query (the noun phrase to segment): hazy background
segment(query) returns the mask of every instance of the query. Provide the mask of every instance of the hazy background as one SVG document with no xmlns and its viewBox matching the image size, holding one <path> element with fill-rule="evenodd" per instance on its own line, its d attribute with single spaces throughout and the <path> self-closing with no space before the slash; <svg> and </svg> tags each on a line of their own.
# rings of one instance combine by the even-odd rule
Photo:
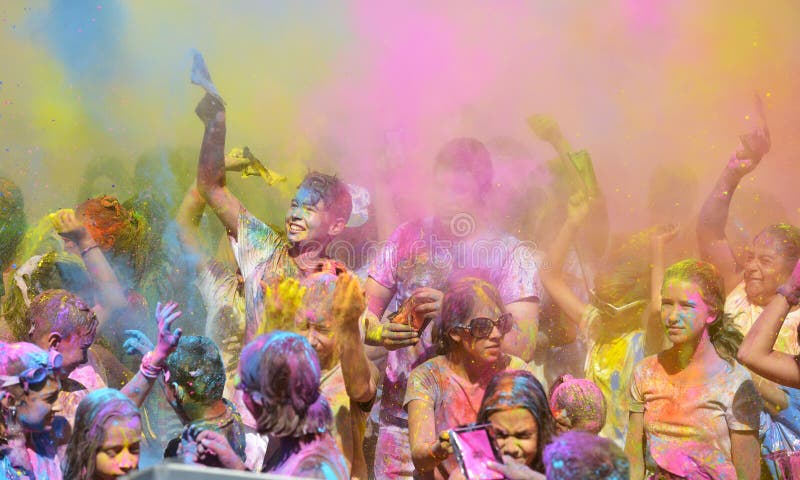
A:
<svg viewBox="0 0 800 480">
<path fill-rule="evenodd" d="M 536 112 L 555 116 L 574 146 L 589 149 L 610 204 L 613 230 L 643 227 L 654 220 L 648 198 L 651 174 L 660 166 L 657 178 L 696 178 L 695 202 L 704 197 L 742 134 L 755 124 L 754 91 L 765 97 L 774 148 L 754 175 L 744 181 L 738 208 L 751 209 L 755 229 L 777 217 L 799 224 L 797 188 L 800 112 L 800 5 L 794 0 L 674 0 L 376 1 L 157 1 L 3 0 L 0 11 L 0 173 L 22 185 L 30 220 L 57 208 L 75 205 L 85 194 L 110 193 L 125 198 L 133 194 L 135 163 L 146 153 L 166 166 L 171 158 L 185 166 L 157 178 L 178 195 L 192 179 L 203 128 L 192 112 L 202 90 L 189 83 L 192 47 L 203 52 L 213 78 L 228 104 L 228 147 L 247 145 L 271 167 L 291 178 L 277 190 L 267 191 L 262 181 L 229 176 L 231 186 L 252 210 L 269 221 L 281 221 L 287 197 L 309 166 L 335 173 L 396 201 L 400 218 L 417 213 L 429 193 L 424 186 L 436 148 L 455 135 L 470 135 L 492 144 L 511 145 L 516 153 L 504 161 L 498 157 L 497 180 L 502 190 L 520 191 L 532 167 L 554 156 L 552 150 L 529 133 L 524 118 Z M 83 186 L 89 160 L 108 156 L 107 175 Z M 692 196 L 680 180 L 671 179 L 665 190 Z M 379 170 L 396 171 L 390 184 L 377 178 Z"/>
</svg>

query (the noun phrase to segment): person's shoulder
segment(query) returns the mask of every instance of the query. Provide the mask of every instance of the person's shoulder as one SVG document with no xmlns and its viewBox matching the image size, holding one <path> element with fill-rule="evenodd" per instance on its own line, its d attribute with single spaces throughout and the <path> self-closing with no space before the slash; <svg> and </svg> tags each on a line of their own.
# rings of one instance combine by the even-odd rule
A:
<svg viewBox="0 0 800 480">
<path fill-rule="evenodd" d="M 411 372 L 410 376 L 423 376 L 434 375 L 438 373 L 445 373 L 451 371 L 447 363 L 446 357 L 441 354 L 430 359 L 415 367 Z"/>
<path fill-rule="evenodd" d="M 634 375 L 644 375 L 642 374 L 652 375 L 656 373 L 661 370 L 661 366 L 659 360 L 659 354 L 655 354 L 646 357 L 639 361 L 634 367 Z"/>
</svg>

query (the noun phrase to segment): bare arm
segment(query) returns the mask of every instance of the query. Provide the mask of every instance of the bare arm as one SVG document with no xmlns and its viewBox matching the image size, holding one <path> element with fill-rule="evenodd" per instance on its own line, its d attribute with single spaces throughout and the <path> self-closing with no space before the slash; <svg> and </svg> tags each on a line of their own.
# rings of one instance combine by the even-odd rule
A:
<svg viewBox="0 0 800 480">
<path fill-rule="evenodd" d="M 100 295 L 100 304 L 110 312 L 117 311 L 128 308 L 129 304 L 124 290 L 102 251 L 71 209 L 62 209 L 50 216 L 55 230 L 64 238 L 75 243 L 78 249 L 91 278 Z"/>
<path fill-rule="evenodd" d="M 552 244 L 547 254 L 547 264 L 540 270 L 543 284 L 561 310 L 577 324 L 582 318 L 587 307 L 586 303 L 576 296 L 569 287 L 564 279 L 562 271 L 569 249 L 576 237 L 583 220 L 588 213 L 588 206 L 581 196 L 577 195 L 570 199 L 570 214 Z"/>
<path fill-rule="evenodd" d="M 644 418 L 643 413 L 634 412 L 630 412 L 629 417 L 625 448 L 625 452 L 631 462 L 630 477 L 631 480 L 642 480 L 645 474 L 644 459 L 644 449 L 645 445 L 644 438 Z"/>
<path fill-rule="evenodd" d="M 784 296 L 776 295 L 770 302 L 758 318 L 746 336 L 737 353 L 737 360 L 757 374 L 776 383 L 794 388 L 800 388 L 800 368 L 794 356 L 773 349 L 783 322 L 790 309 L 789 304 Z"/>
<path fill-rule="evenodd" d="M 747 480 L 758 480 L 760 477 L 760 444 L 757 431 L 730 431 L 732 461 L 737 471 L 737 478 Z"/>
<path fill-rule="evenodd" d="M 519 357 L 527 363 L 532 360 L 535 349 L 538 330 L 539 302 L 526 300 L 514 302 L 505 305 L 506 311 L 512 314 L 514 321 L 514 328 L 504 337 L 502 347 L 505 352 Z"/>
<path fill-rule="evenodd" d="M 441 436 L 437 437 L 434 420 L 434 410 L 432 404 L 418 400 L 413 400 L 408 404 L 409 426 L 409 438 L 413 463 L 417 472 L 427 472 L 432 470 L 451 454 L 451 448 L 446 440 L 446 432 Z"/>
<path fill-rule="evenodd" d="M 361 403 L 371 402 L 375 397 L 377 390 L 377 382 L 378 374 L 377 370 L 367 357 L 360 333 L 359 324 L 366 307 L 365 295 L 360 286 L 358 279 L 351 274 L 345 273 L 339 276 L 334 294 L 334 316 L 336 324 L 337 342 L 340 352 L 342 372 L 347 393 L 351 400 Z"/>
<path fill-rule="evenodd" d="M 742 137 L 742 147 L 732 155 L 709 196 L 703 204 L 698 218 L 697 235 L 701 258 L 714 264 L 720 271 L 729 292 L 740 282 L 739 263 L 728 241 L 725 231 L 732 197 L 742 179 L 756 168 L 762 158 L 770 149 L 769 132 L 765 124 L 763 128 L 757 128 L 751 133 Z"/>
<path fill-rule="evenodd" d="M 205 207 L 206 203 L 204 199 L 200 194 L 197 187 L 197 181 L 195 180 L 187 191 L 179 208 L 176 214 L 176 223 L 178 227 L 178 233 L 181 244 L 188 248 L 195 255 L 200 256 L 202 251 L 199 239 L 199 227 Z"/>
<path fill-rule="evenodd" d="M 207 94 L 201 101 L 196 110 L 198 115 L 205 124 L 205 130 L 199 158 L 197 181 L 197 185 L 199 192 L 226 228 L 229 234 L 235 237 L 237 233 L 238 218 L 239 212 L 243 210 L 243 206 L 226 186 L 224 149 L 226 132 L 225 113 L 224 108 L 220 102 Z"/>
<path fill-rule="evenodd" d="M 171 325 L 173 321 L 181 316 L 182 312 L 176 310 L 178 306 L 175 302 L 168 302 L 162 309 L 161 302 L 156 305 L 156 317 L 159 329 L 159 336 L 157 345 L 142 361 L 142 367 L 131 380 L 120 390 L 139 407 L 143 404 L 159 376 L 157 372 L 165 367 L 167 358 L 176 348 L 182 333 L 181 329 L 171 330 Z"/>
<path fill-rule="evenodd" d="M 650 290 L 650 302 L 649 309 L 645 311 L 645 356 L 660 352 L 664 349 L 666 340 L 661 321 L 661 290 L 665 271 L 664 250 L 665 244 L 674 238 L 678 232 L 678 228 L 674 225 L 663 225 L 651 236 L 651 267 Z"/>
</svg>

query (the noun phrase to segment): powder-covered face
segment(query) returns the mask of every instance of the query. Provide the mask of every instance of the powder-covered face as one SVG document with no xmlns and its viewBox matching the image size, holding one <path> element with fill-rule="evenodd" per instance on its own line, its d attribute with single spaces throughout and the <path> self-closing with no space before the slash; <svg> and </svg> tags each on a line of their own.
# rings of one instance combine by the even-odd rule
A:
<svg viewBox="0 0 800 480">
<path fill-rule="evenodd" d="M 662 299 L 661 314 L 667 337 L 675 344 L 681 344 L 696 340 L 703 335 L 707 328 L 715 319 L 715 314 L 706 303 L 702 297 L 700 287 L 692 282 L 676 279 L 666 280 L 662 289 Z"/>
<path fill-rule="evenodd" d="M 460 345 L 463 350 L 476 362 L 487 364 L 497 362 L 502 355 L 501 348 L 503 336 L 495 325 L 489 336 L 484 338 L 475 338 L 469 332 L 468 328 L 458 328 L 451 330 L 450 334 Z M 461 322 L 465 327 L 469 326 L 472 319 L 482 317 L 486 317 L 496 322 L 502 311 L 480 288 L 476 289 L 477 296 L 471 314 Z"/>
<path fill-rule="evenodd" d="M 487 417 L 495 431 L 497 445 L 503 455 L 510 457 L 516 462 L 523 465 L 532 466 L 538 450 L 538 425 L 535 418 L 530 411 L 524 408 L 515 408 L 510 410 L 498 411 Z"/>
<path fill-rule="evenodd" d="M 794 266 L 781 254 L 777 242 L 781 241 L 768 234 L 762 234 L 755 238 L 752 245 L 746 249 L 743 275 L 745 284 L 745 291 L 749 300 L 754 304 L 764 306 L 774 297 L 776 290 L 786 279 L 791 273 Z"/>
<path fill-rule="evenodd" d="M 437 215 L 445 218 L 449 218 L 460 213 L 475 213 L 481 203 L 481 195 L 479 186 L 472 174 L 468 172 L 458 171 L 448 167 L 440 166 L 435 169 L 433 180 L 433 189 L 435 193 L 434 210 Z"/>
<path fill-rule="evenodd" d="M 140 444 L 142 433 L 141 422 L 139 416 L 128 416 L 124 417 L 110 417 L 104 426 L 103 441 L 96 455 L 96 478 L 103 480 L 115 479 L 137 469 L 139 464 Z"/>
<path fill-rule="evenodd" d="M 323 244 L 327 241 L 330 224 L 329 214 L 326 210 L 325 202 L 316 191 L 306 186 L 301 186 L 297 191 L 286 214 L 285 225 L 288 240 L 293 243 L 316 241 Z"/>
<path fill-rule="evenodd" d="M 76 332 L 61 340 L 58 346 L 58 351 L 62 356 L 63 360 L 62 371 L 67 374 L 71 372 L 79 366 L 88 362 L 88 352 L 95 339 L 96 331 L 95 327 L 90 329 L 83 329 Z"/>
<path fill-rule="evenodd" d="M 50 374 L 45 381 L 38 385 L 31 385 L 27 393 L 23 393 L 16 405 L 16 416 L 25 431 L 32 432 L 41 432 L 51 430 L 53 419 L 57 411 L 54 406 L 59 394 L 61 387 L 60 383 L 54 375 Z"/>
<path fill-rule="evenodd" d="M 319 309 L 310 308 L 308 309 L 301 309 L 296 316 L 296 323 L 297 333 L 305 337 L 316 352 L 322 368 L 326 369 L 332 367 L 332 363 L 334 356 L 335 343 L 333 333 L 333 322 L 331 315 Z"/>
</svg>

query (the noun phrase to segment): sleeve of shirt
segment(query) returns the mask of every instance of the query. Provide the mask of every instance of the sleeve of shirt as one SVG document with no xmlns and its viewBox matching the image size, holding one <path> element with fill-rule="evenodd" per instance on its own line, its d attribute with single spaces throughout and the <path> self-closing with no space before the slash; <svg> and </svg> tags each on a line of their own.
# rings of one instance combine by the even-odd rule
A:
<svg viewBox="0 0 800 480">
<path fill-rule="evenodd" d="M 740 377 L 740 382 L 731 382 L 734 384 L 739 383 L 732 393 L 731 406 L 726 413 L 726 419 L 729 429 L 735 431 L 758 431 L 760 423 L 760 414 L 763 409 L 763 404 L 755 386 L 748 372 L 744 371 L 744 368 L 737 365 L 736 369 L 741 369 Z"/>
<path fill-rule="evenodd" d="M 369 271 L 369 276 L 378 283 L 388 289 L 394 290 L 397 283 L 396 272 L 397 272 L 399 249 L 399 243 L 403 226 L 397 228 L 383 245 L 373 261 Z"/>
<path fill-rule="evenodd" d="M 536 260 L 536 250 L 526 242 L 519 242 L 514 248 L 504 270 L 504 274 L 498 286 L 498 290 L 504 302 L 508 303 L 534 297 L 538 302 L 543 292 Z"/>
<path fill-rule="evenodd" d="M 405 409 L 411 401 L 420 400 L 433 406 L 438 389 L 438 385 L 432 368 L 428 362 L 427 362 L 413 369 L 409 377 L 405 397 L 403 404 Z"/>
<path fill-rule="evenodd" d="M 280 237 L 267 225 L 252 215 L 246 210 L 242 210 L 239 215 L 235 253 L 238 265 L 244 278 L 248 278 L 256 268 L 270 258 L 281 243 Z"/>
<path fill-rule="evenodd" d="M 644 413 L 645 410 L 642 383 L 642 371 L 644 367 L 642 362 L 635 367 L 630 383 L 629 390 L 629 400 L 628 411 L 636 413 Z"/>
</svg>

